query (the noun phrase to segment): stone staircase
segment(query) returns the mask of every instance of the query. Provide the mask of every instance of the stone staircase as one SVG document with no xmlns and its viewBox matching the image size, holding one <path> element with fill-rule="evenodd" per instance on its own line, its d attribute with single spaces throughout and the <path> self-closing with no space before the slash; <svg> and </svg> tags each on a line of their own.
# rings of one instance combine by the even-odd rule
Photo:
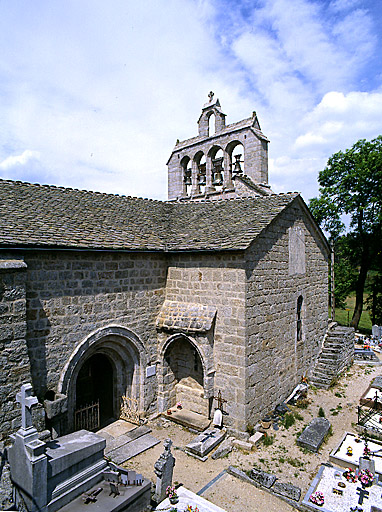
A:
<svg viewBox="0 0 382 512">
<path fill-rule="evenodd" d="M 340 326 L 335 322 L 331 322 L 325 335 L 321 351 L 318 357 L 310 379 L 310 383 L 319 388 L 328 389 L 334 380 L 351 364 L 354 357 L 354 329 L 346 327 Z"/>
</svg>

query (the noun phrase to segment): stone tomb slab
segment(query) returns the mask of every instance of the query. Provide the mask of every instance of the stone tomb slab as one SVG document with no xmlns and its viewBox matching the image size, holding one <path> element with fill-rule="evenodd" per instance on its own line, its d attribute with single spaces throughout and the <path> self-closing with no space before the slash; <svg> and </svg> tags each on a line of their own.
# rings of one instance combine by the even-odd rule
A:
<svg viewBox="0 0 382 512">
<path fill-rule="evenodd" d="M 134 440 L 127 443 L 112 451 L 108 452 L 108 455 L 112 460 L 115 464 L 121 464 L 124 462 L 154 446 L 160 442 L 157 438 L 149 434 L 144 435 Z"/>
<path fill-rule="evenodd" d="M 340 442 L 332 451 L 329 456 L 329 461 L 344 468 L 349 468 L 356 470 L 359 465 L 359 459 L 363 456 L 363 452 L 365 444 L 364 441 L 354 434 L 346 432 Z M 382 454 L 382 444 L 375 441 L 368 441 L 368 448 L 373 452 L 377 452 L 381 450 L 379 453 Z M 373 459 L 375 463 L 375 472 L 382 476 L 382 457 L 374 457 Z M 347 455 L 348 447 L 352 447 L 352 455 Z"/>
<path fill-rule="evenodd" d="M 181 425 L 201 432 L 208 428 L 211 422 L 208 418 L 197 413 L 184 409 L 170 408 L 171 413 L 170 415 L 166 412 L 162 413 L 162 416 L 169 420 Z"/>
<path fill-rule="evenodd" d="M 255 468 L 251 470 L 250 477 L 253 480 L 257 483 L 264 487 L 268 489 L 270 489 L 275 482 L 276 480 L 276 476 L 272 474 L 270 474 L 256 468 Z"/>
<path fill-rule="evenodd" d="M 329 421 L 325 418 L 318 417 L 320 418 L 314 418 L 304 430 L 297 440 L 297 444 L 302 447 L 307 449 L 313 452 L 317 452 L 324 440 L 331 426 Z"/>
<path fill-rule="evenodd" d="M 110 495 L 110 483 L 104 481 L 87 492 L 89 494 L 97 489 L 102 488 L 102 491 L 96 496 L 96 501 L 85 506 L 83 496 L 77 498 L 62 508 L 59 512 L 82 512 L 88 508 L 93 512 L 116 512 L 128 510 L 130 512 L 140 512 L 150 505 L 151 491 L 151 482 L 144 479 L 142 485 L 136 486 L 126 486 L 121 485 L 117 487 L 120 493 L 118 496 Z"/>
<path fill-rule="evenodd" d="M 106 439 L 106 446 L 105 453 L 108 454 L 113 451 L 128 443 L 137 439 L 151 432 L 150 428 L 144 425 L 136 427 L 132 430 L 115 438 L 111 439 Z"/>
<path fill-rule="evenodd" d="M 378 376 L 374 378 L 372 382 L 371 387 L 376 388 L 380 390 L 382 390 L 382 376 Z"/>
<path fill-rule="evenodd" d="M 177 489 L 177 492 L 179 499 L 178 503 L 172 506 L 168 498 L 161 502 L 155 510 L 160 511 L 169 511 L 172 507 L 176 508 L 180 512 L 186 510 L 188 506 L 194 507 L 198 508 L 199 512 L 225 512 L 225 510 L 221 508 L 182 486 Z"/>
<path fill-rule="evenodd" d="M 343 475 L 344 469 L 322 465 L 318 472 L 302 502 L 303 505 L 309 510 L 320 510 L 323 512 L 342 512 L 349 511 L 351 507 L 360 506 L 364 512 L 369 512 L 382 507 L 382 500 L 381 496 L 382 488 L 380 485 L 373 485 L 367 488 L 368 496 L 364 498 L 362 504 L 358 504 L 360 496 L 359 490 L 361 487 L 359 482 L 348 482 Z M 324 504 L 320 507 L 312 503 L 309 499 L 310 495 L 317 491 L 322 492 L 324 496 Z M 342 491 L 342 495 L 334 492 L 333 489 L 338 489 Z"/>
<path fill-rule="evenodd" d="M 203 458 L 217 446 L 224 439 L 226 434 L 226 430 L 224 429 L 209 428 L 200 434 L 186 446 L 186 451 L 199 457 Z"/>
</svg>

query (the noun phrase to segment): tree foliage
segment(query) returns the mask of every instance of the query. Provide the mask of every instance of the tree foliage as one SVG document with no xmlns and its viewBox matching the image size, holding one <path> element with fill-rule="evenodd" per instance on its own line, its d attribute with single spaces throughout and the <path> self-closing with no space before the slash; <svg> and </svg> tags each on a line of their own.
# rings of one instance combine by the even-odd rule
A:
<svg viewBox="0 0 382 512">
<path fill-rule="evenodd" d="M 347 258 L 354 268 L 358 269 L 355 286 L 356 294 L 356 302 L 351 325 L 357 327 L 361 316 L 363 305 L 363 296 L 367 272 L 378 258 L 381 252 L 382 198 L 382 135 L 370 141 L 360 140 L 349 149 L 344 152 L 340 151 L 331 156 L 324 170 L 320 172 L 318 177 L 320 196 L 310 201 L 310 208 L 318 223 L 329 233 L 331 241 L 338 245 L 341 234 L 346 233 Z M 349 227 L 345 225 L 344 218 L 349 221 Z"/>
</svg>

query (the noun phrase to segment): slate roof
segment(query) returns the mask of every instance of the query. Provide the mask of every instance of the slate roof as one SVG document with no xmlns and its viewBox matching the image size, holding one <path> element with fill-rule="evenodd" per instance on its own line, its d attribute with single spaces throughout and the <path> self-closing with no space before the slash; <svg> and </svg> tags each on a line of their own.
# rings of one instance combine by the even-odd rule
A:
<svg viewBox="0 0 382 512">
<path fill-rule="evenodd" d="M 201 250 L 205 251 L 228 250 L 243 250 L 287 207 L 298 197 L 297 193 L 229 200 L 198 202 L 166 202 L 57 187 L 5 180 L 0 180 L 0 248 L 22 247 L 67 248 L 91 249 L 172 251 Z"/>
</svg>

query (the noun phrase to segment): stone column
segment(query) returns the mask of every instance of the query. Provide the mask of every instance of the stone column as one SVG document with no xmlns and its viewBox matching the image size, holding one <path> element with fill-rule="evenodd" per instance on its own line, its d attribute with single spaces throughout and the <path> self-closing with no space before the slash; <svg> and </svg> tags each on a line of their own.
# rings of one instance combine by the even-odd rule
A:
<svg viewBox="0 0 382 512">
<path fill-rule="evenodd" d="M 194 195 L 198 194 L 199 193 L 198 178 L 198 168 L 197 164 L 193 159 L 192 164 L 192 185 L 191 194 Z"/>
<path fill-rule="evenodd" d="M 210 156 L 207 156 L 206 161 L 206 192 L 210 192 L 215 191 L 215 189 L 212 185 L 212 160 Z"/>
<path fill-rule="evenodd" d="M 226 189 L 230 189 L 233 188 L 232 177 L 232 167 L 231 169 L 232 162 L 231 157 L 225 150 L 224 153 L 224 185 Z"/>
</svg>

